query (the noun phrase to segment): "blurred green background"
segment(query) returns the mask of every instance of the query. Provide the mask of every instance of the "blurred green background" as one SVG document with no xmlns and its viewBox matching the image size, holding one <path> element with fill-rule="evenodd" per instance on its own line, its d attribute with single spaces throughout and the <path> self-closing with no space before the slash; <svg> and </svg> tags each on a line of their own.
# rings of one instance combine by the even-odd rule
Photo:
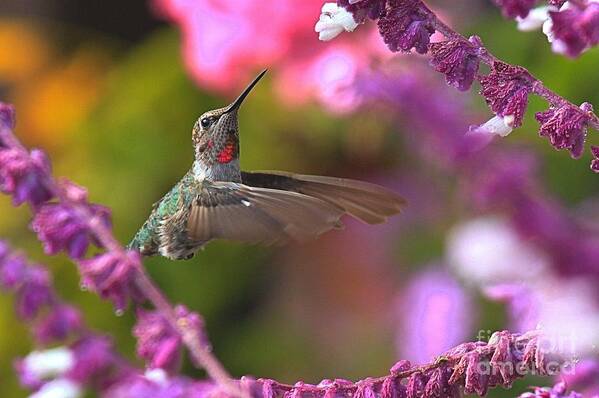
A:
<svg viewBox="0 0 599 398">
<path fill-rule="evenodd" d="M 144 1 L 122 2 L 116 0 L 99 2 L 53 1 L 23 2 L 16 0 L 0 4 L 0 98 L 17 107 L 17 134 L 27 145 L 48 150 L 57 176 L 65 176 L 88 188 L 91 200 L 112 208 L 115 234 L 126 243 L 146 217 L 151 206 L 192 164 L 191 127 L 201 113 L 230 101 L 199 89 L 188 77 L 182 65 L 178 30 L 155 19 Z M 174 263 L 157 257 L 145 262 L 152 276 L 173 302 L 180 302 L 204 315 L 215 352 L 234 375 L 250 374 L 290 382 L 301 379 L 312 382 L 334 377 L 356 378 L 384 374 L 397 357 L 395 347 L 394 299 L 418 267 L 442 256 L 445 232 L 462 214 L 441 214 L 434 223 L 413 223 L 399 234 L 385 229 L 386 244 L 375 249 L 383 252 L 367 254 L 353 234 L 381 234 L 377 226 L 367 230 L 352 223 L 343 231 L 331 233 L 309 245 L 280 248 L 262 248 L 219 242 L 211 244 L 191 261 Z M 240 161 L 244 169 L 276 169 L 353 177 L 376 176 L 386 182 L 417 167 L 403 145 L 401 134 L 383 113 L 360 112 L 344 117 L 328 114 L 317 103 L 291 108 L 281 105 L 273 93 L 268 76 L 245 103 L 240 116 L 242 148 Z M 457 19 L 465 33 L 476 32 L 497 55 L 511 62 L 523 64 L 555 90 L 578 104 L 585 99 L 599 105 L 599 51 L 594 49 L 575 62 L 552 54 L 542 34 L 517 32 L 512 22 L 503 20 L 495 8 L 479 6 L 476 22 Z M 13 208 L 7 196 L 0 197 L 0 236 L 51 268 L 59 294 L 81 307 L 90 326 L 113 335 L 121 354 L 135 361 L 131 311 L 117 318 L 110 304 L 79 288 L 77 269 L 65 256 L 45 257 L 33 233 L 27 227 L 31 217 L 27 208 Z M 534 146 L 544 159 L 542 173 L 547 188 L 572 207 L 599 192 L 598 178 L 588 171 L 588 158 L 573 162 L 567 153 L 553 151 L 545 141 L 537 138 L 531 112 L 525 127 L 509 137 L 510 142 Z M 4 295 L 0 297 L 0 397 L 27 396 L 19 386 L 12 368 L 12 359 L 33 349 L 26 330 L 13 315 L 11 298 Z M 476 331 L 504 327 L 502 308 L 476 297 L 479 315 L 472 327 L 471 339 L 476 339 Z M 433 181 L 450 201 L 451 181 Z M 528 380 L 512 391 L 493 394 L 514 396 L 532 381 Z M 485 112 L 483 101 L 473 95 L 472 106 Z M 189 375 L 201 377 L 202 373 L 185 366 Z M 531 111 L 542 109 L 542 102 L 533 102 Z M 374 258 L 385 260 L 373 265 Z"/>
</svg>

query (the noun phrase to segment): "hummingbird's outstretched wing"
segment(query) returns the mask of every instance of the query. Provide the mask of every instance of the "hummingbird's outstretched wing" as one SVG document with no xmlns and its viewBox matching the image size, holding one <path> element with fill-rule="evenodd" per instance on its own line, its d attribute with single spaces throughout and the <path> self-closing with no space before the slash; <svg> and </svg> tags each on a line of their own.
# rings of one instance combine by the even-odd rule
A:
<svg viewBox="0 0 599 398">
<path fill-rule="evenodd" d="M 191 206 L 186 232 L 193 241 L 207 241 L 213 239 L 224 239 L 255 243 L 275 244 L 291 240 L 302 241 L 313 238 L 333 228 L 342 227 L 339 219 L 343 213 L 341 209 L 325 201 L 299 193 L 273 189 L 253 187 L 233 182 L 203 182 L 201 191 Z"/>
<path fill-rule="evenodd" d="M 278 171 L 265 171 L 263 172 L 242 172 L 242 183 L 254 187 L 260 187 L 295 192 L 310 196 L 327 202 L 341 209 L 345 212 L 369 224 L 378 224 L 386 221 L 388 217 L 399 213 L 406 204 L 405 199 L 391 191 L 378 185 L 355 180 L 331 177 L 296 174 Z"/>
</svg>

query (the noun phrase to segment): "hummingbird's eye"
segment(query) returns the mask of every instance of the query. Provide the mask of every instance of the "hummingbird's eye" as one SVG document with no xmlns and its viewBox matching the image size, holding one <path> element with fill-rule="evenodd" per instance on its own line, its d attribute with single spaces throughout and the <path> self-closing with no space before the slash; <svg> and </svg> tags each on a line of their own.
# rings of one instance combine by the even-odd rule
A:
<svg viewBox="0 0 599 398">
<path fill-rule="evenodd" d="M 201 126 L 204 128 L 205 128 L 209 127 L 213 120 L 213 118 L 205 117 L 207 118 L 202 118 L 200 121 Z"/>
</svg>

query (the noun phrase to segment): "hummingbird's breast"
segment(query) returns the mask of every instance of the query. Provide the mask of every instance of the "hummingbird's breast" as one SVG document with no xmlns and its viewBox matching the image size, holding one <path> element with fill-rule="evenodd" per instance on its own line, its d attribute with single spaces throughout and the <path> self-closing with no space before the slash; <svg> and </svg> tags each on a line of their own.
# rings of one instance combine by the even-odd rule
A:
<svg viewBox="0 0 599 398">
<path fill-rule="evenodd" d="M 219 181 L 236 182 L 241 183 L 241 175 L 239 159 L 235 159 L 227 163 L 222 163 L 216 162 L 211 165 L 207 165 L 203 162 L 199 160 L 195 161 L 192 168 L 193 175 L 196 181 L 201 182 L 206 179 L 213 181 Z"/>
</svg>

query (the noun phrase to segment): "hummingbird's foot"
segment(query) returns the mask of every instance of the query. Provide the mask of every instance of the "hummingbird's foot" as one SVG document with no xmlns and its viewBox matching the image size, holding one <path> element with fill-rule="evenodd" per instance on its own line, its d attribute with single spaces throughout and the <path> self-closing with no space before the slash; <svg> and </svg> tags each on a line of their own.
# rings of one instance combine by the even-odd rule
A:
<svg viewBox="0 0 599 398">
<path fill-rule="evenodd" d="M 196 253 L 192 253 L 188 255 L 184 257 L 183 256 L 183 260 L 189 260 L 193 258 L 195 254 Z"/>
</svg>

